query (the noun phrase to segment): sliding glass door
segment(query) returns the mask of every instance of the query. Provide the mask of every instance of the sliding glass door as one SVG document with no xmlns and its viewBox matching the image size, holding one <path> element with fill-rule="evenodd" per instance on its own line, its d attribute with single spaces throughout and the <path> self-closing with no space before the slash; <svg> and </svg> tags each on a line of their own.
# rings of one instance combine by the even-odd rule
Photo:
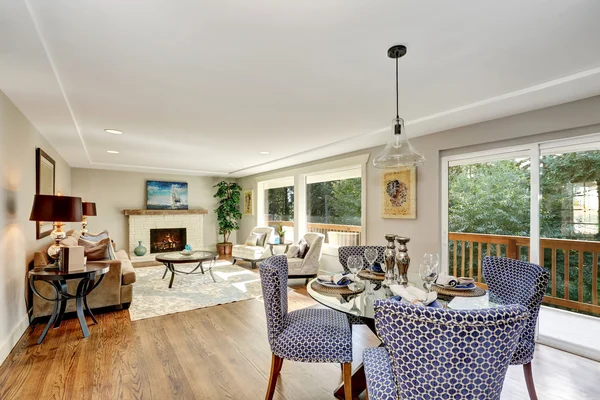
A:
<svg viewBox="0 0 600 400">
<path fill-rule="evenodd" d="M 504 149 L 446 157 L 442 158 L 442 227 L 443 265 L 450 274 L 461 276 L 471 276 L 484 284 L 481 274 L 482 259 L 487 255 L 495 255 L 533 262 L 546 268 L 551 278 L 544 299 L 539 321 L 539 338 L 545 343 L 587 356 L 600 357 L 600 343 L 596 340 L 600 332 L 599 277 L 600 233 L 600 197 L 598 191 L 600 184 L 600 135 L 592 135 L 574 139 L 546 142 Z"/>
</svg>

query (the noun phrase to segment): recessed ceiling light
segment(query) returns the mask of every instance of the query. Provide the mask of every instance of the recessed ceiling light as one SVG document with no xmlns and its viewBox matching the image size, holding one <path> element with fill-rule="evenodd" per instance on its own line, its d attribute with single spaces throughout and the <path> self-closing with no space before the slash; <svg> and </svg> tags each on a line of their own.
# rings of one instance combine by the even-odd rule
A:
<svg viewBox="0 0 600 400">
<path fill-rule="evenodd" d="M 262 151 L 258 153 L 262 155 L 267 155 L 271 153 L 268 151 Z"/>
<path fill-rule="evenodd" d="M 104 128 L 105 132 L 117 135 L 119 135 L 123 134 L 123 132 L 119 130 L 113 129 L 105 129 Z"/>
<path fill-rule="evenodd" d="M 119 154 L 119 151 L 109 150 L 107 150 L 107 153 L 114 154 Z"/>
</svg>

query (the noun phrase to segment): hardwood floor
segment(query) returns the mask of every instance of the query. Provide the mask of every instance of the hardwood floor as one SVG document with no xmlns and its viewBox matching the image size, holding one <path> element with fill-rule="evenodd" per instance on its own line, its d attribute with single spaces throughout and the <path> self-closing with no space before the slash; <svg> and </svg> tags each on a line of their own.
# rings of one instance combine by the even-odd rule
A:
<svg viewBox="0 0 600 400">
<path fill-rule="evenodd" d="M 30 328 L 0 368 L 0 399 L 236 399 L 263 399 L 267 388 L 271 359 L 267 337 L 263 304 L 259 299 L 235 303 L 132 322 L 127 311 L 114 311 L 97 315 L 99 325 L 90 325 L 91 336 L 83 340 L 76 318 L 67 319 L 59 329 L 51 330 L 42 345 L 36 345 L 37 338 L 43 329 L 43 324 Z M 600 398 L 600 363 L 539 345 L 532 365 L 539 399 L 573 400 Z M 342 379 L 339 364 L 305 364 L 285 360 L 273 399 L 333 399 L 332 393 Z M 527 399 L 527 392 L 521 367 L 510 367 L 502 399 Z M 355 365 L 360 362 L 363 348 L 379 345 L 376 338 L 365 326 L 354 326 L 354 349 Z M 316 305 L 303 289 L 303 280 L 296 280 L 292 286 L 296 290 L 290 293 L 290 310 Z"/>
</svg>

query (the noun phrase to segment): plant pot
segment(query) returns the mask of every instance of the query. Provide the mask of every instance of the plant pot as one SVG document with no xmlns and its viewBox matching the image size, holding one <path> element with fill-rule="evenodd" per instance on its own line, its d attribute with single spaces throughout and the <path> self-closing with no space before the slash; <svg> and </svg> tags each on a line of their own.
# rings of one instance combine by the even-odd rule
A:
<svg viewBox="0 0 600 400">
<path fill-rule="evenodd" d="M 285 242 L 285 234 L 283 235 L 279 235 L 279 242 L 280 244 L 284 244 Z"/>
<path fill-rule="evenodd" d="M 233 247 L 232 243 L 217 243 L 217 250 L 219 255 L 230 255 L 232 252 L 232 247 Z"/>
</svg>

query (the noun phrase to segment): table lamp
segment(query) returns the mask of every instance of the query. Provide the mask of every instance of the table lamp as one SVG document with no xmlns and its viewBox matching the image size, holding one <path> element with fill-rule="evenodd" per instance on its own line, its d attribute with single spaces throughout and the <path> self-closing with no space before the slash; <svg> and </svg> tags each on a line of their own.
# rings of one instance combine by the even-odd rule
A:
<svg viewBox="0 0 600 400">
<path fill-rule="evenodd" d="M 96 208 L 96 204 L 92 202 L 82 202 L 82 221 L 81 219 L 82 228 L 81 232 L 84 234 L 88 233 L 87 224 L 87 217 L 90 216 L 97 216 Z"/>
<path fill-rule="evenodd" d="M 29 220 L 34 221 L 52 221 L 54 228 L 50 236 L 56 241 L 48 250 L 48 254 L 52 259 L 57 260 L 57 265 L 60 269 L 60 241 L 66 237 L 66 233 L 62 229 L 64 222 L 82 222 L 82 212 L 83 208 L 81 198 L 75 197 L 56 195 L 42 195 L 38 194 L 34 196 L 34 200 Z"/>
</svg>

